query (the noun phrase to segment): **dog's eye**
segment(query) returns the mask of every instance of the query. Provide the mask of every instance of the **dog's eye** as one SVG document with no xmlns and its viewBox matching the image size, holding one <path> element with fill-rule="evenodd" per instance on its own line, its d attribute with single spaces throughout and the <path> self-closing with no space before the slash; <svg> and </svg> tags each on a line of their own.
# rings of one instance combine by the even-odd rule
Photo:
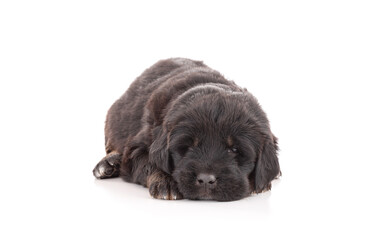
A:
<svg viewBox="0 0 374 240">
<path fill-rule="evenodd" d="M 177 150 L 178 150 L 178 153 L 182 156 L 184 156 L 189 149 L 189 146 L 183 145 L 181 146 L 179 146 Z"/>
<path fill-rule="evenodd" d="M 230 153 L 235 153 L 235 154 L 239 153 L 239 152 L 238 148 L 234 147 L 231 147 L 230 149 L 229 147 L 227 151 Z"/>
</svg>

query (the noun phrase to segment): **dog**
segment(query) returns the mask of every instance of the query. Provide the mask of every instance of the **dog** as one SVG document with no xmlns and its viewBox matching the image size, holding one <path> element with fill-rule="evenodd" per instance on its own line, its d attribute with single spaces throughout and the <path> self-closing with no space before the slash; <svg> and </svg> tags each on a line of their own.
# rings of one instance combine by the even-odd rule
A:
<svg viewBox="0 0 374 240">
<path fill-rule="evenodd" d="M 267 117 L 255 97 L 244 88 L 239 87 L 232 81 L 227 80 L 218 72 L 206 66 L 203 62 L 180 58 L 173 58 L 160 61 L 144 71 L 130 86 L 128 90 L 109 108 L 105 126 L 105 143 L 106 155 L 96 166 L 93 171 L 94 176 L 99 179 L 122 177 L 125 181 L 140 184 L 148 188 L 152 198 L 172 200 L 180 199 L 230 201 L 241 199 L 252 194 L 270 190 L 272 181 L 281 174 L 277 154 L 278 150 L 277 139 L 271 131 Z"/>
</svg>

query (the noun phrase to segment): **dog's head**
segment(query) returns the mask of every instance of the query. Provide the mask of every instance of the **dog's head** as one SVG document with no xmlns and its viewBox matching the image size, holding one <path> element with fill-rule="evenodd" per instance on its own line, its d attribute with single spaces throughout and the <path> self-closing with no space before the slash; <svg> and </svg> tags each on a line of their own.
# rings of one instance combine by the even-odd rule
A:
<svg viewBox="0 0 374 240">
<path fill-rule="evenodd" d="M 179 190 L 186 199 L 209 199 L 223 201 L 237 200 L 247 196 L 253 192 L 257 193 L 270 189 L 272 180 L 280 173 L 277 155 L 277 142 L 270 130 L 269 124 L 265 114 L 254 97 L 247 92 L 232 92 L 211 86 L 193 90 L 177 99 L 166 116 L 163 125 L 155 129 L 154 134 L 155 139 L 150 150 L 150 160 L 164 171 L 172 175 L 178 185 Z"/>
</svg>

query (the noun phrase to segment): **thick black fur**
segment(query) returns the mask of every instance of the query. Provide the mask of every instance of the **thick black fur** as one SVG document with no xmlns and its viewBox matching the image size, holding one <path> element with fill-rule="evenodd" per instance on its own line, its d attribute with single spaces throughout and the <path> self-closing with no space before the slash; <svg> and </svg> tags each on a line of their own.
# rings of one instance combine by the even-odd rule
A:
<svg viewBox="0 0 374 240">
<path fill-rule="evenodd" d="M 268 120 L 255 97 L 246 90 L 225 79 L 220 73 L 211 69 L 201 62 L 178 58 L 159 61 L 135 80 L 123 96 L 112 105 L 108 112 L 105 129 L 106 150 L 108 155 L 94 168 L 94 175 L 98 178 L 104 178 L 120 176 L 126 181 L 141 184 L 150 188 L 151 195 L 156 198 L 167 199 L 210 199 L 222 201 L 236 200 L 271 188 L 271 181 L 281 173 L 277 156 L 277 140 L 271 131 Z M 215 181 L 204 182 L 200 179 L 201 174 L 212 177 Z"/>
</svg>

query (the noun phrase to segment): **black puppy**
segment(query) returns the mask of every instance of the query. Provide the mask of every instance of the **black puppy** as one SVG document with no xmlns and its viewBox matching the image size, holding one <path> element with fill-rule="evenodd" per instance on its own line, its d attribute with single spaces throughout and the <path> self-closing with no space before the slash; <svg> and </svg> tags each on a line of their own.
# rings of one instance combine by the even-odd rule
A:
<svg viewBox="0 0 374 240">
<path fill-rule="evenodd" d="M 148 187 L 152 197 L 160 199 L 210 199 L 222 201 L 236 200 L 271 188 L 271 181 L 281 173 L 277 156 L 277 140 L 270 130 L 268 119 L 253 95 L 241 88 L 201 62 L 178 58 L 159 61 L 134 81 L 124 95 L 112 105 L 107 114 L 105 133 L 106 155 L 97 165 L 93 171 L 95 177 L 101 179 L 121 176 L 125 181 L 137 183 Z"/>
</svg>

